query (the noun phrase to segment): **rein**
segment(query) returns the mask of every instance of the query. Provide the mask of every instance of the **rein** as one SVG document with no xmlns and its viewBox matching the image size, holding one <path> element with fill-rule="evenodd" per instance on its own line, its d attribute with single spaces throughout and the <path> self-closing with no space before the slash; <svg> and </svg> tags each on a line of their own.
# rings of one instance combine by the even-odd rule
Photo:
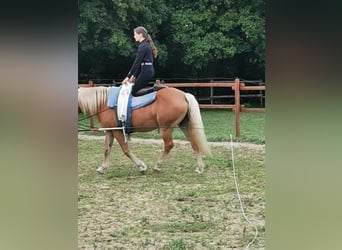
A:
<svg viewBox="0 0 342 250">
<path fill-rule="evenodd" d="M 91 118 L 92 118 L 103 112 L 104 112 L 110 109 L 111 108 L 107 108 L 103 110 L 92 115 L 90 115 L 86 116 L 81 119 L 78 119 L 78 122 Z M 90 128 L 94 128 L 96 127 L 92 127 Z"/>
<path fill-rule="evenodd" d="M 150 129 L 156 128 L 154 129 L 163 128 L 176 128 L 185 129 L 188 127 L 180 126 L 138 126 L 132 127 L 134 126 L 127 127 L 129 126 L 125 126 L 123 127 L 133 129 L 137 129 L 152 128 Z M 118 130 L 123 128 L 121 127 L 104 128 L 100 128 L 92 127 L 94 128 L 84 129 L 78 129 L 78 132 L 88 132 L 86 131 L 96 132 L 110 130 Z M 203 128 L 192 128 L 195 129 L 205 129 Z"/>
</svg>

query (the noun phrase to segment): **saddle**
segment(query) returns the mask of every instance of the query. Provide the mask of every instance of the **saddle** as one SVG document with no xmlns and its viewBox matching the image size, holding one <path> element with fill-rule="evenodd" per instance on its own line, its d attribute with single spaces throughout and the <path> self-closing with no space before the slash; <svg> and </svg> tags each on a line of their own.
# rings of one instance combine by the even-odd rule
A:
<svg viewBox="0 0 342 250">
<path fill-rule="evenodd" d="M 131 128 L 131 114 L 132 110 L 138 109 L 146 106 L 152 103 L 156 98 L 156 92 L 152 92 L 141 96 L 136 97 L 132 96 L 131 92 L 132 84 L 126 84 L 119 87 L 110 87 L 108 95 L 108 100 L 107 105 L 108 107 L 116 110 L 117 116 L 117 123 L 119 127 L 125 126 L 125 130 L 127 134 L 131 133 L 132 129 Z"/>
</svg>

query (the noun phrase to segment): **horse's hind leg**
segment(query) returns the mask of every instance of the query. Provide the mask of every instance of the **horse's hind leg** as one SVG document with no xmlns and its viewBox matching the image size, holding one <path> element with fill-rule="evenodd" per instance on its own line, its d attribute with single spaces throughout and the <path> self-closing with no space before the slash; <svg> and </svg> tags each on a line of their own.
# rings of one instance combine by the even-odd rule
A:
<svg viewBox="0 0 342 250">
<path fill-rule="evenodd" d="M 170 151 L 173 147 L 174 146 L 172 136 L 172 128 L 164 128 L 160 130 L 161 132 L 164 143 L 164 150 L 161 155 L 153 169 L 154 171 L 158 171 L 158 173 L 161 169 L 160 170 L 161 165 L 167 156 Z"/>
<path fill-rule="evenodd" d="M 187 138 L 191 145 L 191 146 L 195 152 L 197 163 L 197 167 L 195 171 L 198 173 L 203 173 L 204 165 L 202 158 L 202 156 L 199 151 L 198 147 L 194 144 L 192 138 L 191 138 L 187 128 L 187 124 L 185 123 L 183 124 L 181 124 L 180 127 L 183 132 Z"/>
<path fill-rule="evenodd" d="M 200 154 L 198 150 L 197 151 L 195 150 L 196 157 L 197 161 L 197 167 L 195 171 L 198 173 L 203 173 L 204 164 L 202 159 L 202 155 Z"/>
<path fill-rule="evenodd" d="M 104 159 L 102 164 L 96 171 L 100 174 L 104 174 L 107 169 L 109 166 L 109 155 L 110 155 L 113 144 L 114 137 L 111 131 L 106 131 L 105 134 L 105 144 L 104 155 Z"/>
<path fill-rule="evenodd" d="M 146 164 L 135 156 L 129 149 L 128 144 L 125 140 L 123 133 L 120 131 L 116 131 L 115 133 L 114 131 L 115 137 L 116 139 L 120 146 L 121 146 L 122 150 L 126 156 L 132 160 L 139 168 L 141 173 L 143 174 L 146 172 L 147 168 Z"/>
</svg>

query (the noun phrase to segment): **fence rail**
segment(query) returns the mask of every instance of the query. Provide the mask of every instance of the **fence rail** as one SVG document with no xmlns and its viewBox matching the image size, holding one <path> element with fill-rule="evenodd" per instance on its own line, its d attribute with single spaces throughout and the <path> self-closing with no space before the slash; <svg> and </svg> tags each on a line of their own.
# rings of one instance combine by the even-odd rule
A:
<svg viewBox="0 0 342 250">
<path fill-rule="evenodd" d="M 235 133 L 236 137 L 240 137 L 240 112 L 265 112 L 265 108 L 248 108 L 244 105 L 240 103 L 242 97 L 252 96 L 264 98 L 265 97 L 262 91 L 266 91 L 265 85 L 251 86 L 246 86 L 247 80 L 246 82 L 242 81 L 238 77 L 233 81 L 217 82 L 197 83 L 199 82 L 191 83 L 162 83 L 168 87 L 181 88 L 210 88 L 210 97 L 204 99 L 208 100 L 208 99 L 212 102 L 209 104 L 199 104 L 199 108 L 212 109 L 230 109 L 234 112 L 235 116 Z M 234 95 L 216 96 L 215 97 L 213 89 L 216 88 L 228 88 L 234 91 Z M 213 104 L 212 100 L 226 97 L 234 97 L 234 104 Z M 91 87 L 98 86 L 94 82 L 90 80 L 87 84 L 78 84 L 78 87 Z M 241 95 L 241 91 L 259 91 L 260 93 L 257 95 Z M 90 122 L 90 126 L 93 127 L 93 119 L 91 118 Z M 98 84 L 102 86 L 108 85 L 112 86 L 114 84 Z M 160 80 L 156 80 L 156 84 L 160 84 Z"/>
<path fill-rule="evenodd" d="M 233 109 L 235 116 L 235 131 L 236 137 L 240 137 L 240 112 L 265 112 L 265 108 L 248 108 L 244 105 L 239 102 L 242 96 L 240 92 L 243 91 L 265 91 L 265 85 L 253 86 L 246 86 L 245 82 L 241 82 L 239 78 L 235 78 L 234 82 L 220 82 L 198 83 L 165 83 L 166 86 L 178 88 L 182 88 L 187 87 L 185 88 L 193 87 L 197 88 L 210 87 L 210 99 L 212 100 L 218 98 L 222 98 L 222 96 L 213 96 L 213 88 L 231 88 L 234 92 L 234 104 L 213 104 L 211 101 L 211 104 L 199 104 L 199 108 L 214 109 Z"/>
</svg>

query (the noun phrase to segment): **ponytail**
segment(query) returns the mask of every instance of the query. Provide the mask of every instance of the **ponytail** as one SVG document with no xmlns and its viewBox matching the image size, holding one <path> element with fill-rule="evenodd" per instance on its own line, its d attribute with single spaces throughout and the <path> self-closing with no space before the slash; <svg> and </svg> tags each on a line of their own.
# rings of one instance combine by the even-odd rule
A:
<svg viewBox="0 0 342 250">
<path fill-rule="evenodd" d="M 150 35 L 148 33 L 147 36 L 147 41 L 150 45 L 152 49 L 152 53 L 155 59 L 157 57 L 158 53 L 158 51 L 155 45 L 154 44 L 154 43 Z"/>
</svg>

